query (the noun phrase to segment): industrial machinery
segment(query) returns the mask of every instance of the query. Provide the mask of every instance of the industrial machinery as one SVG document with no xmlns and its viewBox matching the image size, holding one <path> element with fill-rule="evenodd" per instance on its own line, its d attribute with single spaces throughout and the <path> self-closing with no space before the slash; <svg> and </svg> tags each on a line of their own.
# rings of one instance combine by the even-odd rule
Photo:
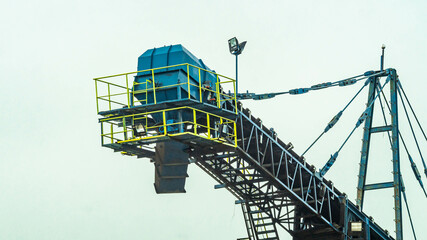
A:
<svg viewBox="0 0 427 240">
<path fill-rule="evenodd" d="M 370 71 L 356 77 L 283 92 L 289 94 L 300 94 L 329 87 L 352 85 L 364 79 L 364 85 L 347 106 L 334 117 L 317 140 L 335 125 L 348 106 L 366 85 L 370 87 L 367 107 L 348 137 L 361 125 L 365 125 L 357 204 L 353 203 L 324 176 L 335 161 L 341 148 L 333 155 L 319 172 L 302 157 L 292 150 L 292 144 L 285 144 L 272 129 L 265 126 L 260 118 L 254 116 L 249 109 L 243 108 L 242 99 L 262 99 L 277 95 L 237 94 L 235 80 L 219 74 L 209 68 L 180 44 L 147 50 L 138 58 L 138 71 L 104 77 L 95 78 L 97 109 L 100 118 L 102 146 L 110 148 L 125 155 L 151 159 L 155 167 L 154 187 L 157 193 L 184 193 L 188 164 L 193 162 L 218 182 L 215 188 L 225 188 L 237 198 L 236 204 L 241 204 L 249 239 L 279 239 L 277 228 L 283 228 L 296 240 L 373 239 L 395 239 L 362 211 L 364 191 L 389 187 L 393 187 L 395 191 L 396 221 L 396 239 L 402 239 L 401 218 L 401 194 L 404 190 L 400 172 L 399 143 L 396 102 L 400 84 L 395 69 Z M 370 135 L 377 132 L 389 133 L 394 159 L 393 182 L 376 184 L 365 184 Z M 384 93 L 383 88 L 390 82 L 392 122 L 380 127 L 372 127 L 373 103 Z M 411 158 L 417 178 L 422 186 L 419 173 Z M 382 77 L 386 78 L 384 84 L 379 83 Z"/>
</svg>

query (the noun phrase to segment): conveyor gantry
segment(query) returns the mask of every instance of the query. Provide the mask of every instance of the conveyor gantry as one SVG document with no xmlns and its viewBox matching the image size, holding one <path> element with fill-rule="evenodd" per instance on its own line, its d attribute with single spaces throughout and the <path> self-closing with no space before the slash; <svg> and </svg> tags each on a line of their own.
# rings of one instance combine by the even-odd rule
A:
<svg viewBox="0 0 427 240">
<path fill-rule="evenodd" d="M 347 196 L 335 188 L 332 182 L 315 175 L 315 168 L 294 152 L 291 145 L 280 140 L 275 132 L 262 124 L 262 120 L 255 117 L 237 101 L 234 91 L 225 94 L 225 88 L 235 89 L 233 80 L 209 70 L 204 64 L 180 45 L 172 46 L 149 50 L 140 57 L 137 72 L 116 75 L 95 79 L 96 84 L 98 113 L 100 116 L 102 145 L 113 149 L 127 155 L 150 158 L 155 163 L 156 173 L 155 185 L 157 193 L 184 192 L 187 164 L 194 162 L 219 183 L 215 188 L 225 188 L 237 198 L 236 204 L 241 204 L 249 239 L 279 239 L 278 228 L 284 228 L 295 240 L 382 239 L 392 240 L 390 235 L 348 200 Z M 362 226 L 363 231 L 355 231 L 350 227 L 353 222 Z M 133 84 L 128 83 L 131 76 L 135 77 Z M 167 153 L 167 149 L 174 149 L 174 154 Z M 158 145 L 154 151 L 153 144 Z"/>
</svg>

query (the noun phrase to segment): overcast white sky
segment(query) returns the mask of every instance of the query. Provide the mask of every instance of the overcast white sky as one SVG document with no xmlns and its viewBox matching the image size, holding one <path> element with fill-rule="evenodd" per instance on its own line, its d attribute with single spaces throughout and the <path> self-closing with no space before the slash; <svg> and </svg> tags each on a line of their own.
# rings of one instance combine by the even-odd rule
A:
<svg viewBox="0 0 427 240">
<path fill-rule="evenodd" d="M 181 43 L 216 72 L 234 77 L 234 58 L 228 53 L 227 40 L 234 36 L 249 42 L 240 58 L 239 89 L 260 92 L 281 91 L 354 76 L 372 69 L 378 69 L 381 44 L 386 44 L 386 67 L 395 67 L 422 124 L 427 128 L 426 92 L 427 18 L 425 1 L 227 1 L 47 1 L 9 1 L 1 0 L 0 16 L 0 239 L 38 240 L 173 239 L 235 239 L 246 235 L 240 207 L 234 205 L 234 198 L 225 190 L 213 190 L 214 181 L 194 165 L 190 165 L 185 195 L 156 195 L 153 187 L 154 167 L 147 160 L 121 156 L 101 147 L 92 78 L 136 70 L 137 57 L 149 48 Z M 261 102 L 248 101 L 243 103 L 269 127 L 274 127 L 282 140 L 293 143 L 297 152 L 302 153 L 329 121 L 359 89 L 360 84 L 352 87 L 328 89 L 299 96 L 286 96 Z M 345 147 L 336 163 L 327 175 L 341 191 L 346 192 L 351 200 L 355 199 L 362 132 L 360 128 Z M 363 110 L 366 97 L 366 90 L 350 108 L 341 121 L 307 156 L 308 161 L 320 168 L 339 147 Z M 411 208 L 419 240 L 427 236 L 425 198 L 413 176 L 406 157 L 402 152 L 402 167 Z M 392 180 L 391 157 L 384 133 L 375 137 L 367 182 L 372 183 Z M 384 190 L 367 194 L 366 212 L 390 232 L 394 232 L 392 190 Z M 423 167 L 401 113 L 402 132 L 406 139 L 421 172 Z M 404 239 L 412 239 L 405 211 Z M 426 156 L 427 144 L 423 140 L 421 147 Z M 282 239 L 292 239 L 285 232 Z"/>
</svg>

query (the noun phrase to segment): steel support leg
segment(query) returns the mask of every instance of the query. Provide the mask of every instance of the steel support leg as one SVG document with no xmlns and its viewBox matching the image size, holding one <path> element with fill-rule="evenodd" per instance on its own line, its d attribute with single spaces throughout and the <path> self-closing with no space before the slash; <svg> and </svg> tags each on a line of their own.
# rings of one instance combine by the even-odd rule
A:
<svg viewBox="0 0 427 240">
<path fill-rule="evenodd" d="M 368 158 L 369 154 L 370 142 L 371 133 L 370 131 L 372 127 L 372 122 L 374 107 L 373 100 L 374 102 L 376 85 L 378 80 L 376 77 L 372 77 L 370 82 L 368 99 L 367 106 L 369 106 L 372 104 L 371 110 L 368 113 L 368 115 L 365 121 L 363 136 L 362 143 L 361 157 L 359 173 L 358 178 L 357 194 L 356 205 L 362 210 L 363 208 L 363 204 L 366 180 L 367 170 Z"/>
<path fill-rule="evenodd" d="M 370 219 L 368 218 L 366 218 L 365 231 L 365 240 L 371 240 L 370 231 Z"/>
<path fill-rule="evenodd" d="M 391 69 L 390 72 L 391 79 L 390 80 L 391 106 L 392 133 L 393 170 L 394 190 L 395 214 L 396 238 L 396 240 L 403 240 L 402 225 L 401 190 L 400 162 L 399 145 L 399 137 L 398 120 L 397 85 L 397 75 L 395 69 Z"/>
</svg>

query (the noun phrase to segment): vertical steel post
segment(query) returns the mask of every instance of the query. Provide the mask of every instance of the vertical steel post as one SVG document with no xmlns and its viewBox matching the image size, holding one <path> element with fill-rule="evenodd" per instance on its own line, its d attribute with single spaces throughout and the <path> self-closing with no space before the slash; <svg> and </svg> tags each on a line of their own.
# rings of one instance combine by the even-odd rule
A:
<svg viewBox="0 0 427 240">
<path fill-rule="evenodd" d="M 165 111 L 162 111 L 163 123 L 163 128 L 165 137 L 167 134 L 167 125 L 166 120 Z"/>
<path fill-rule="evenodd" d="M 385 46 L 383 43 L 382 48 L 382 52 L 381 59 L 380 70 L 383 71 L 384 69 L 384 54 Z"/>
<path fill-rule="evenodd" d="M 238 93 L 238 54 L 235 54 L 236 58 L 236 91 L 235 89 L 237 95 Z"/>
<path fill-rule="evenodd" d="M 135 117 L 136 116 L 132 115 L 131 124 L 133 127 L 135 124 Z M 132 138 L 135 138 L 136 137 L 133 130 L 131 131 L 132 135 Z M 148 127 L 147 124 L 146 127 Z"/>
<path fill-rule="evenodd" d="M 154 74 L 154 70 L 150 70 L 152 71 L 152 76 L 153 92 L 154 104 L 158 103 L 157 102 L 156 100 L 156 96 L 155 81 Z M 145 104 L 148 104 L 148 96 L 147 99 L 147 103 Z M 149 92 L 145 93 L 148 94 L 148 93 Z"/>
<path fill-rule="evenodd" d="M 202 102 L 202 90 L 201 81 L 201 77 L 200 68 L 198 68 L 199 80 L 199 99 L 201 104 Z"/>
<path fill-rule="evenodd" d="M 178 120 L 179 124 L 178 125 L 178 129 L 180 133 L 184 132 L 184 125 L 183 121 L 182 112 L 184 110 L 178 110 Z"/>
<path fill-rule="evenodd" d="M 365 220 L 366 221 L 365 228 L 365 239 L 367 240 L 371 240 L 370 231 L 370 220 L 367 216 Z"/>
<path fill-rule="evenodd" d="M 191 99 L 190 90 L 190 83 L 189 68 L 189 64 L 187 64 L 187 85 L 188 89 L 187 87 L 188 93 L 188 99 Z"/>
<path fill-rule="evenodd" d="M 363 207 L 364 193 L 364 189 L 366 181 L 367 169 L 369 153 L 370 145 L 370 130 L 372 127 L 372 123 L 374 106 L 373 102 L 375 97 L 375 93 L 376 85 L 378 80 L 377 77 L 371 77 L 370 80 L 369 92 L 368 97 L 367 106 L 372 106 L 365 121 L 364 131 L 363 134 L 362 145 L 360 165 L 358 178 L 357 195 L 356 204 L 362 211 Z"/>
<path fill-rule="evenodd" d="M 132 91 L 131 106 L 134 106 L 134 101 L 135 95 L 134 97 L 135 85 L 135 81 L 133 81 Z M 146 104 L 148 104 L 148 101 L 146 100 L 145 105 Z M 145 94 L 146 98 L 147 99 L 147 93 Z M 147 83 L 145 89 L 147 90 Z"/>
<path fill-rule="evenodd" d="M 345 207 L 344 212 L 344 222 L 343 226 L 344 240 L 348 240 L 349 238 L 348 233 L 349 223 L 348 204 L 348 200 L 346 196 L 342 201 Z"/>
<path fill-rule="evenodd" d="M 111 134 L 110 132 L 111 138 L 111 143 L 114 143 L 114 137 L 113 128 L 113 124 L 112 123 L 108 123 L 110 124 L 110 128 Z"/>
<path fill-rule="evenodd" d="M 108 84 L 108 96 L 109 106 L 109 110 L 111 110 L 111 98 L 110 89 L 110 85 L 108 82 L 107 86 Z"/>
<path fill-rule="evenodd" d="M 104 122 L 101 121 L 100 123 L 101 127 L 101 144 L 103 147 L 104 143 L 104 127 L 103 126 Z"/>
<path fill-rule="evenodd" d="M 206 114 L 207 124 L 207 128 L 208 138 L 210 139 L 211 138 L 210 125 L 210 116 L 207 112 Z"/>
<path fill-rule="evenodd" d="M 234 129 L 234 147 L 237 147 L 237 131 L 236 120 L 233 125 Z"/>
<path fill-rule="evenodd" d="M 221 108 L 221 97 L 219 89 L 219 78 L 217 74 L 216 87 L 216 93 L 217 97 L 216 95 L 217 107 L 220 108 Z"/>
<path fill-rule="evenodd" d="M 236 114 L 238 113 L 237 104 L 237 98 L 236 85 L 236 81 L 232 81 L 233 83 L 234 98 L 235 106 L 235 110 Z"/>
<path fill-rule="evenodd" d="M 295 209 L 294 220 L 294 224 L 293 229 L 294 231 L 298 231 L 301 230 L 301 208 L 300 206 L 296 206 Z"/>
<path fill-rule="evenodd" d="M 124 140 L 128 140 L 127 133 L 126 118 L 124 117 L 123 116 L 122 120 L 124 135 Z"/>
<path fill-rule="evenodd" d="M 95 78 L 95 84 L 96 98 L 97 112 L 98 114 L 99 112 L 99 107 L 98 98 L 99 100 L 98 95 L 97 81 Z"/>
<path fill-rule="evenodd" d="M 129 93 L 128 78 L 128 74 L 126 74 L 126 86 L 127 94 L 128 108 L 130 108 L 130 98 Z"/>
<path fill-rule="evenodd" d="M 193 109 L 193 122 L 194 134 L 197 134 L 197 124 L 196 111 L 197 110 Z"/>
<path fill-rule="evenodd" d="M 403 238 L 402 220 L 401 195 L 401 187 L 402 189 L 401 181 L 400 164 L 399 141 L 398 116 L 397 88 L 397 75 L 395 69 L 390 69 L 390 78 L 391 110 L 392 132 L 393 169 L 394 191 L 395 213 L 396 239 L 397 240 L 402 240 Z"/>
</svg>

